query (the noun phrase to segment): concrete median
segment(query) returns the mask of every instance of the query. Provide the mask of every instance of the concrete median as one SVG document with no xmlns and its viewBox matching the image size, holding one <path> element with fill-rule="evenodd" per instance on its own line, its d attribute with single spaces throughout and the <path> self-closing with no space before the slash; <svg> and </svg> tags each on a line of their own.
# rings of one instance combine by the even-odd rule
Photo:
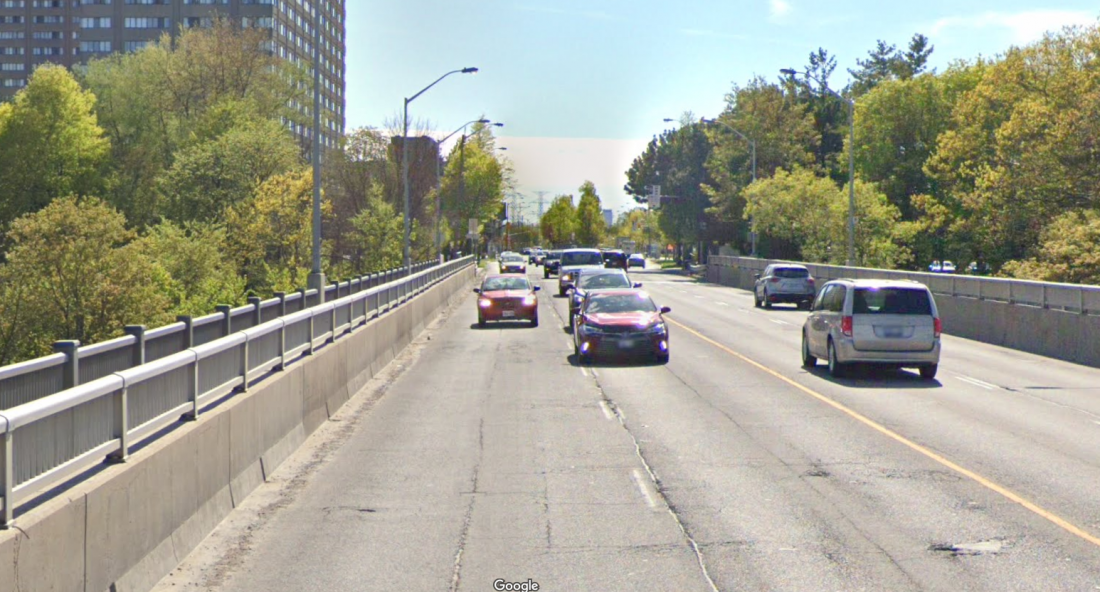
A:
<svg viewBox="0 0 1100 592">
<path fill-rule="evenodd" d="M 196 422 L 182 423 L 133 454 L 126 464 L 113 466 L 19 516 L 18 527 L 0 533 L 0 589 L 27 592 L 66 590 L 80 591 L 145 592 L 166 575 L 320 426 L 412 341 L 445 306 L 466 295 L 477 270 L 471 266 L 420 294 L 416 298 L 276 373 L 202 414 Z"/>
</svg>

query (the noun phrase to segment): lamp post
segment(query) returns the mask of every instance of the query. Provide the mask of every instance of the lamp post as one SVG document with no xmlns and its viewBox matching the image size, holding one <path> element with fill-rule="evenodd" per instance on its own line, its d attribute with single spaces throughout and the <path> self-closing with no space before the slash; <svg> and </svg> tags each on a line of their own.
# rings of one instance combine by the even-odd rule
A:
<svg viewBox="0 0 1100 592">
<path fill-rule="evenodd" d="M 313 68 L 314 72 L 313 91 L 313 118 L 311 159 L 313 179 L 312 212 L 312 261 L 311 272 L 307 280 L 307 288 L 317 290 L 319 304 L 324 302 L 326 278 L 322 270 L 321 253 L 321 176 L 322 172 L 321 157 L 321 39 L 321 23 L 324 11 L 317 10 L 313 24 Z"/>
<path fill-rule="evenodd" d="M 854 109 L 855 103 L 854 99 L 848 98 L 831 89 L 822 81 L 808 72 L 786 68 L 779 71 L 793 79 L 799 73 L 821 84 L 827 91 L 848 104 L 849 108 L 850 137 L 849 142 L 849 205 L 847 259 L 847 267 L 855 266 L 855 221 L 854 160 L 855 141 L 854 128 Z"/>
<path fill-rule="evenodd" d="M 479 72 L 475 66 L 449 71 L 411 97 L 404 99 L 402 147 L 402 176 L 404 207 L 404 226 L 403 259 L 405 268 L 409 269 L 411 265 L 410 253 L 411 219 L 410 192 L 408 176 L 409 172 L 408 151 L 408 106 L 414 100 L 448 76 L 458 73 L 465 74 Z"/>
<path fill-rule="evenodd" d="M 749 143 L 751 152 L 751 167 L 752 183 L 756 183 L 757 174 L 756 141 L 724 122 L 714 119 L 702 118 L 702 122 L 710 124 L 716 124 L 721 125 Z M 750 215 L 751 257 L 757 257 L 757 235 L 754 218 L 754 215 Z"/>
</svg>

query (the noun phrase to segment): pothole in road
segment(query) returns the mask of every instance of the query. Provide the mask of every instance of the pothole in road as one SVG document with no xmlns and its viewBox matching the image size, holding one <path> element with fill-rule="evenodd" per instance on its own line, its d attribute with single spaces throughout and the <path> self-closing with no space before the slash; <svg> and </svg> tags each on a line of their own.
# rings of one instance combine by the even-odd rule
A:
<svg viewBox="0 0 1100 592">
<path fill-rule="evenodd" d="M 966 556 L 995 555 L 999 553 L 1007 547 L 1007 542 L 1002 539 L 990 539 L 981 541 L 964 543 L 936 543 L 929 546 L 930 551 L 949 553 L 954 556 Z"/>
</svg>

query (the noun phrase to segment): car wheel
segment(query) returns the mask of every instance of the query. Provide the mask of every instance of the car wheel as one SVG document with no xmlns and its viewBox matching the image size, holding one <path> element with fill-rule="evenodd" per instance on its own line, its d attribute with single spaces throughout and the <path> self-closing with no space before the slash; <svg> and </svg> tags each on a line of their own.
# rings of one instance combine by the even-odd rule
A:
<svg viewBox="0 0 1100 592">
<path fill-rule="evenodd" d="M 575 318 L 575 313 L 571 308 L 568 315 L 568 322 L 570 326 L 572 326 L 574 322 Z"/>
<path fill-rule="evenodd" d="M 933 380 L 937 374 L 938 368 L 938 364 L 931 364 L 924 366 L 920 367 L 919 372 L 922 379 L 929 380 Z"/>
<path fill-rule="evenodd" d="M 544 279 L 548 279 L 549 277 L 549 273 L 548 271 L 544 269 Z"/>
<path fill-rule="evenodd" d="M 763 297 L 763 305 L 765 309 L 770 309 L 772 308 L 772 304 L 769 298 L 767 291 L 765 289 Z"/>
<path fill-rule="evenodd" d="M 754 297 L 754 306 L 755 308 L 759 308 L 762 306 L 761 301 L 758 295 L 754 289 L 753 299 Z"/>
<path fill-rule="evenodd" d="M 559 288 L 558 292 L 558 296 L 560 297 L 564 297 L 565 296 L 567 291 L 565 289 Z"/>
<path fill-rule="evenodd" d="M 658 364 L 667 364 L 670 359 L 670 354 L 666 353 L 662 354 L 655 355 L 655 359 Z"/>
<path fill-rule="evenodd" d="M 479 328 L 484 328 L 486 324 L 486 320 L 482 314 L 479 314 L 478 319 L 478 324 Z"/>
<path fill-rule="evenodd" d="M 828 366 L 830 375 L 835 378 L 843 378 L 847 373 L 847 366 L 837 361 L 835 347 L 833 341 L 830 339 L 828 343 Z"/>
<path fill-rule="evenodd" d="M 580 364 L 592 364 L 594 357 L 590 354 L 578 353 L 579 359 Z"/>
<path fill-rule="evenodd" d="M 815 367 L 817 364 L 817 358 L 811 354 L 808 341 L 804 332 L 802 338 L 802 363 L 804 367 L 811 368 Z"/>
<path fill-rule="evenodd" d="M 536 313 L 531 319 L 531 326 L 534 327 L 538 327 L 539 323 L 538 316 Z"/>
</svg>

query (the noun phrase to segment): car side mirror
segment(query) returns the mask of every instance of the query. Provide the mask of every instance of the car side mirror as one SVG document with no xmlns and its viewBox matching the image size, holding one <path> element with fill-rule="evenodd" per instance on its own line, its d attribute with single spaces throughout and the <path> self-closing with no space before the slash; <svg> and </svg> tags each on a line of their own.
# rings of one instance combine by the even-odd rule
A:
<svg viewBox="0 0 1100 592">
<path fill-rule="evenodd" d="M 540 286 L 534 286 L 533 289 L 533 291 L 539 291 L 543 288 Z"/>
<path fill-rule="evenodd" d="M 642 288 L 643 286 L 644 285 L 640 282 L 637 282 L 633 284 L 634 289 L 635 288 Z"/>
<path fill-rule="evenodd" d="M 671 312 L 671 308 L 667 306 L 662 306 L 664 307 L 661 307 L 660 311 L 662 314 L 666 314 Z"/>
<path fill-rule="evenodd" d="M 475 293 L 481 294 L 481 289 L 479 288 L 474 288 L 473 291 Z"/>
</svg>

